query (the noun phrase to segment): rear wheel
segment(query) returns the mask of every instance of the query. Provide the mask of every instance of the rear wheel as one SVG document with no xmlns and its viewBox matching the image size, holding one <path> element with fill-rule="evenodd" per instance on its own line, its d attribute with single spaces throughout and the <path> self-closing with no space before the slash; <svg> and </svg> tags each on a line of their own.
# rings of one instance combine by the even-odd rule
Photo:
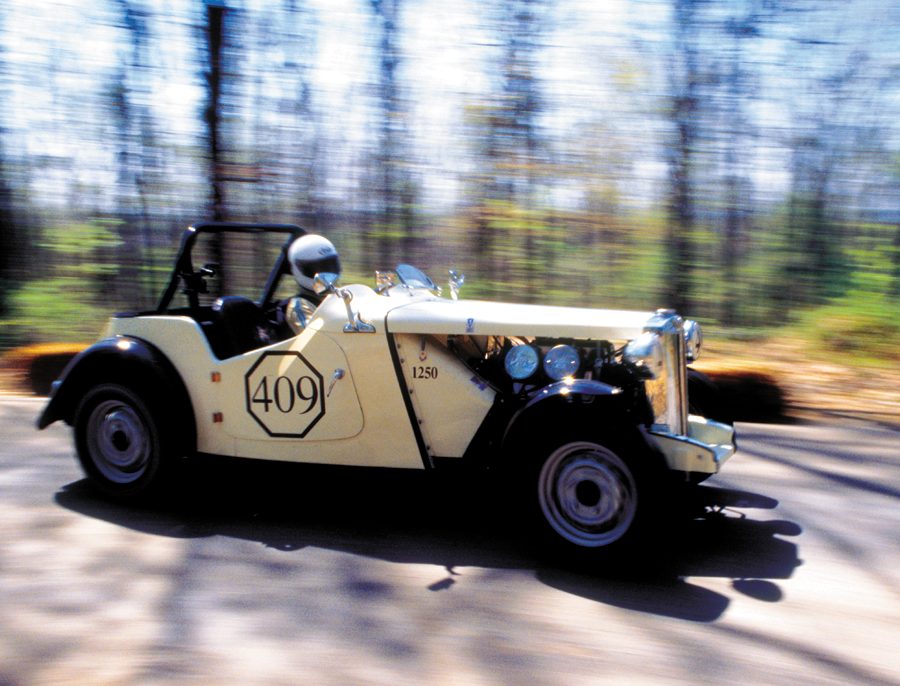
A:
<svg viewBox="0 0 900 686">
<path fill-rule="evenodd" d="M 79 459 L 85 472 L 104 493 L 119 497 L 135 497 L 147 494 L 159 485 L 164 475 L 169 442 L 161 433 L 161 416 L 150 401 L 144 399 L 129 387 L 111 383 L 96 386 L 88 391 L 77 410 L 74 424 L 76 445 Z"/>
</svg>

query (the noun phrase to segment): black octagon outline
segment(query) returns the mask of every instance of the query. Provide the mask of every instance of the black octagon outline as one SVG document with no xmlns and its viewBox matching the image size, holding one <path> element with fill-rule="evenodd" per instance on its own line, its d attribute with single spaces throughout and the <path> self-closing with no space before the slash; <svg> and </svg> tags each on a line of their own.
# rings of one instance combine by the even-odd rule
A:
<svg viewBox="0 0 900 686">
<path fill-rule="evenodd" d="M 321 419 L 326 413 L 324 389 L 324 378 L 314 366 L 300 353 L 296 351 L 269 351 L 262 354 L 245 375 L 245 401 L 248 414 L 253 418 L 270 437 L 299 438 L 304 438 Z M 272 432 L 266 425 L 255 413 L 252 408 L 250 385 L 249 379 L 256 370 L 269 356 L 295 356 L 300 359 L 307 368 L 318 379 L 319 393 L 319 413 L 308 425 L 302 433 L 280 433 Z"/>
</svg>

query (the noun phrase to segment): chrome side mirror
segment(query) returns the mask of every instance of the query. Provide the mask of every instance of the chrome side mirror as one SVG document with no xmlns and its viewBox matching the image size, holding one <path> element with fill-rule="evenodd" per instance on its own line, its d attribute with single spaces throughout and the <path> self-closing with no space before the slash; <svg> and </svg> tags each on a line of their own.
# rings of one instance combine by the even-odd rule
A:
<svg viewBox="0 0 900 686">
<path fill-rule="evenodd" d="M 451 298 L 454 300 L 458 300 L 459 296 L 459 292 L 465 281 L 465 275 L 455 270 L 449 270 L 449 285 Z"/>
<path fill-rule="evenodd" d="M 335 295 L 343 299 L 347 314 L 348 322 L 343 329 L 345 333 L 375 333 L 375 327 L 371 324 L 364 322 L 358 314 L 353 312 L 351 305 L 353 295 L 348 289 L 337 287 L 338 274 L 327 272 L 315 274 L 313 287 L 314 291 L 320 295 L 327 293 Z"/>
</svg>

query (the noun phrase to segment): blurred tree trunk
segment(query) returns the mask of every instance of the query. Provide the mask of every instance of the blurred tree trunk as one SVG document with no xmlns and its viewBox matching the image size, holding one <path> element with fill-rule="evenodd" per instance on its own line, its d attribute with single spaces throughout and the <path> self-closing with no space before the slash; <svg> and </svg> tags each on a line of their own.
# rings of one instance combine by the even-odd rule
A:
<svg viewBox="0 0 900 686">
<path fill-rule="evenodd" d="M 147 184 L 147 150 L 153 148 L 155 138 L 151 114 L 148 108 L 149 95 L 147 81 L 151 67 L 149 52 L 150 39 L 146 11 L 129 0 L 116 0 L 128 37 L 128 58 L 117 72 L 113 100 L 114 110 L 113 115 L 119 135 L 119 213 L 123 222 L 121 230 L 123 241 L 119 262 L 130 275 L 139 274 L 139 295 L 146 306 L 155 295 L 153 241 Z"/>
<path fill-rule="evenodd" d="M 537 16 L 542 0 L 510 0 L 508 12 L 513 18 L 505 48 L 504 65 L 504 84 L 505 96 L 512 103 L 513 129 L 520 140 L 518 153 L 522 183 L 519 190 L 519 203 L 526 212 L 524 243 L 524 279 L 526 300 L 535 300 L 539 284 L 536 279 L 544 265 L 540 255 L 536 233 L 543 231 L 543 217 L 535 217 L 539 207 L 536 198 L 540 142 L 537 122 L 541 109 L 541 101 L 536 73 L 538 54 L 540 47 L 541 24 Z"/>
<path fill-rule="evenodd" d="M 378 244 L 373 252 L 379 256 L 377 268 L 391 267 L 399 261 L 399 256 L 406 260 L 415 261 L 415 233 L 414 218 L 417 199 L 412 179 L 405 166 L 408 162 L 405 158 L 407 131 L 407 106 L 397 79 L 397 69 L 401 59 L 399 22 L 401 15 L 402 0 L 369 0 L 378 23 L 378 49 L 379 79 L 378 84 L 379 136 L 376 157 L 378 179 L 380 230 L 375 233 Z"/>
<path fill-rule="evenodd" d="M 207 78 L 208 92 L 208 99 L 204 114 L 204 119 L 207 129 L 207 135 L 211 198 L 211 210 L 212 220 L 217 222 L 226 221 L 222 159 L 220 143 L 222 64 L 222 52 L 226 7 L 210 0 L 206 5 L 206 29 L 208 64 Z M 225 246 L 224 237 L 220 235 L 211 241 L 213 261 L 223 266 L 218 282 L 221 293 L 229 292 L 225 262 Z"/>
<path fill-rule="evenodd" d="M 313 105 L 314 89 L 310 82 L 311 62 L 315 55 L 314 45 L 316 24 L 306 5 L 295 0 L 284 0 L 288 19 L 284 37 L 289 56 L 287 65 L 296 76 L 296 83 L 293 101 L 288 104 L 294 115 L 294 130 L 286 132 L 289 137 L 295 139 L 297 147 L 293 159 L 288 162 L 294 166 L 291 173 L 295 190 L 292 196 L 293 212 L 303 217 L 305 228 L 314 231 L 324 231 L 325 208 L 321 197 L 322 129 Z"/>
<path fill-rule="evenodd" d="M 473 242 L 475 273 L 485 283 L 491 282 L 498 277 L 498 271 L 494 256 L 494 228 L 491 221 L 491 214 L 496 211 L 497 202 L 504 199 L 504 190 L 498 182 L 496 171 L 499 157 L 498 132 L 496 126 L 490 121 L 492 114 L 488 110 L 483 132 L 479 127 L 475 127 L 475 137 L 483 146 L 475 156 L 483 166 L 483 171 L 478 176 L 477 188 L 471 190 L 475 197 L 474 238 Z"/>
<path fill-rule="evenodd" d="M 538 126 L 542 105 L 537 69 L 538 54 L 544 29 L 541 11 L 546 5 L 545 0 L 502 0 L 493 7 L 495 14 L 492 21 L 499 46 L 498 57 L 492 66 L 496 71 L 497 90 L 484 104 L 473 110 L 471 131 L 480 168 L 474 193 L 473 249 L 477 273 L 507 287 L 514 285 L 524 286 L 524 299 L 533 299 L 537 292 L 536 270 L 546 266 L 540 258 L 540 245 L 544 228 L 537 197 L 540 163 L 544 145 Z"/>
<path fill-rule="evenodd" d="M 18 282 L 20 273 L 18 268 L 21 257 L 21 244 L 13 206 L 13 194 L 6 182 L 5 166 L 5 159 L 2 145 L 0 145 L 0 317 L 6 316 L 9 311 L 9 297 Z M 4 131 L 0 129 L 0 137 Z M 0 343 L 4 342 L 0 336 Z"/>
<path fill-rule="evenodd" d="M 792 152 L 788 237 L 781 269 L 774 285 L 773 306 L 782 320 L 794 307 L 821 303 L 846 291 L 851 260 L 845 249 L 845 227 L 838 212 L 845 162 L 850 160 L 856 148 L 856 141 L 870 125 L 868 119 L 868 90 L 875 86 L 866 76 L 867 56 L 863 53 L 853 53 L 828 76 L 814 80 L 809 87 L 815 99 L 815 109 L 804 110 L 805 99 L 796 98 L 793 129 L 799 133 L 791 140 Z"/>
<path fill-rule="evenodd" d="M 670 71 L 671 105 L 670 114 L 675 134 L 674 144 L 668 147 L 668 160 L 670 192 L 664 301 L 666 306 L 684 314 L 690 313 L 692 302 L 692 274 L 695 258 L 692 234 L 695 228 L 695 213 L 693 167 L 699 131 L 698 102 L 700 75 L 698 61 L 696 7 L 698 3 L 693 0 L 674 0 L 674 54 Z"/>
<path fill-rule="evenodd" d="M 744 245 L 753 211 L 752 185 L 748 172 L 752 148 L 748 141 L 751 134 L 743 102 L 752 96 L 751 76 L 745 54 L 744 41 L 760 35 L 759 25 L 764 20 L 754 0 L 745 13 L 729 19 L 725 26 L 726 34 L 731 40 L 727 58 L 724 118 L 728 127 L 723 138 L 725 171 L 724 189 L 725 193 L 725 222 L 721 254 L 723 285 L 720 319 L 723 325 L 730 327 L 740 324 L 740 263 L 744 256 Z"/>
<path fill-rule="evenodd" d="M 5 135 L 5 129 L 0 124 L 0 317 L 6 316 L 9 311 L 9 300 L 11 293 L 19 281 L 20 272 L 19 265 L 24 252 L 14 210 L 14 195 L 7 181 L 7 166 L 3 139 Z M 6 72 L 2 47 L 0 50 L 0 87 L 4 91 Z M 4 92 L 0 101 L 0 114 L 3 114 L 6 93 Z M 5 11 L 0 7 L 0 27 L 2 29 Z M 0 345 L 4 342 L 0 334 Z"/>
</svg>

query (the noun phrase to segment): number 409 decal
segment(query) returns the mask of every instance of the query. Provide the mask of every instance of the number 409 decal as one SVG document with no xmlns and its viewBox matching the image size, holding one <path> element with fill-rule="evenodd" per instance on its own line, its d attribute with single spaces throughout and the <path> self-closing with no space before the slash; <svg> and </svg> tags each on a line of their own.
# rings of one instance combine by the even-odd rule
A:
<svg viewBox="0 0 900 686">
<path fill-rule="evenodd" d="M 278 437 L 304 438 L 325 414 L 325 395 L 323 391 L 323 377 L 313 365 L 299 352 L 289 351 L 271 351 L 263 354 L 245 375 L 245 395 L 247 411 L 269 436 Z"/>
<path fill-rule="evenodd" d="M 311 376 L 301 376 L 295 380 L 287 376 L 282 375 L 275 378 L 272 383 L 272 389 L 270 394 L 270 376 L 263 376 L 253 393 L 250 399 L 252 403 L 262 405 L 262 411 L 267 413 L 271 410 L 280 412 L 284 414 L 290 413 L 297 409 L 299 414 L 306 414 L 314 409 L 318 401 L 319 389 L 315 379 Z"/>
</svg>

